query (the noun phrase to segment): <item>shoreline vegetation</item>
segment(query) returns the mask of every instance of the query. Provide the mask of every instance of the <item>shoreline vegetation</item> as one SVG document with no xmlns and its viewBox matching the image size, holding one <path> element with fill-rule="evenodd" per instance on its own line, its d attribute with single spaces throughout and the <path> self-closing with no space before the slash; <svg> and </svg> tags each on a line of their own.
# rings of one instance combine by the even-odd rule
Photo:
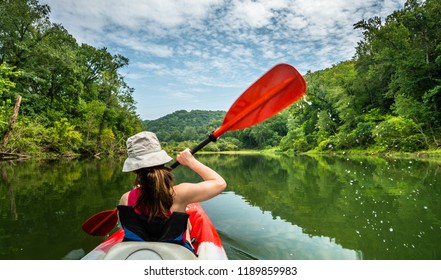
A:
<svg viewBox="0 0 441 280">
<path fill-rule="evenodd" d="M 365 150 L 328 151 L 327 152 L 311 151 L 293 154 L 282 151 L 276 148 L 268 148 L 270 149 L 256 150 L 251 149 L 239 150 L 232 150 L 216 151 L 202 150 L 198 151 L 198 154 L 203 155 L 211 155 L 215 154 L 222 155 L 258 155 L 274 157 L 285 156 L 334 156 L 339 157 L 343 156 L 351 158 L 352 157 L 373 157 L 388 158 L 407 159 L 428 160 L 437 162 L 441 164 L 441 149 L 428 151 L 408 152 L 376 152 Z M 6 153 L 0 152 L 0 161 L 19 160 L 43 160 L 66 159 L 75 159 L 84 158 L 84 156 L 80 154 L 37 154 L 33 155 Z M 112 155 L 112 157 L 124 157 L 126 153 L 120 153 L 116 155 Z M 176 152 L 168 150 L 169 155 L 175 156 Z M 93 156 L 95 158 L 100 159 L 102 157 L 98 154 Z M 108 155 L 103 157 L 109 157 Z"/>
<path fill-rule="evenodd" d="M 336 151 L 320 152 L 312 151 L 304 152 L 296 154 L 289 154 L 285 152 L 279 151 L 276 149 L 268 149 L 266 150 L 247 150 L 225 151 L 214 152 L 212 151 L 199 151 L 198 154 L 215 154 L 238 155 L 253 155 L 276 156 L 341 156 L 345 156 L 354 157 L 358 156 L 369 157 L 378 157 L 401 158 L 431 159 L 432 159 L 441 161 L 441 150 L 427 151 L 422 151 L 410 153 L 406 152 L 374 152 L 357 150 L 357 151 L 352 150 L 344 151 Z"/>
<path fill-rule="evenodd" d="M 359 155 L 397 157 L 439 158 L 441 145 L 441 31 L 439 27 L 440 0 L 407 0 L 403 8 L 383 18 L 377 16 L 354 23 L 352 27 L 360 31 L 363 38 L 356 44 L 354 58 L 336 64 L 329 68 L 304 74 L 307 85 L 306 96 L 273 117 L 255 126 L 231 132 L 204 148 L 204 152 L 250 153 L 300 155 L 304 154 L 343 155 Z M 180 110 L 156 120 L 141 120 L 137 112 L 132 88 L 125 81 L 121 70 L 129 65 L 129 60 L 121 54 L 112 54 L 104 47 L 99 49 L 86 44 L 81 44 L 61 25 L 50 22 L 50 7 L 35 0 L 0 1 L 0 78 L 0 158 L 10 159 L 39 158 L 116 157 L 125 154 L 125 142 L 127 138 L 143 130 L 155 132 L 166 150 L 172 155 L 188 147 L 195 147 L 206 133 L 220 127 L 226 111 Z"/>
<path fill-rule="evenodd" d="M 410 153 L 404 152 L 374 152 L 358 150 L 348 150 L 346 151 L 332 151 L 322 152 L 312 151 L 304 152 L 296 154 L 292 154 L 292 156 L 311 155 L 334 155 L 339 156 L 343 155 L 358 156 L 379 156 L 402 157 L 441 157 L 441 150 L 429 151 L 422 151 Z M 244 150 L 222 151 L 199 151 L 198 154 L 233 154 L 246 155 L 251 154 L 274 155 L 290 155 L 286 152 L 280 151 L 274 148 L 263 150 Z"/>
</svg>

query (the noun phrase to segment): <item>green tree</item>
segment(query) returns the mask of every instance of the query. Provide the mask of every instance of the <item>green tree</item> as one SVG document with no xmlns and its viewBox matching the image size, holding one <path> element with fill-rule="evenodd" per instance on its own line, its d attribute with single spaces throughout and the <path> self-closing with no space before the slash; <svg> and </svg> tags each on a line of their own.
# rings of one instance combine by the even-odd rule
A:
<svg viewBox="0 0 441 280">
<path fill-rule="evenodd" d="M 0 64 L 0 97 L 5 93 L 7 93 L 12 89 L 14 88 L 16 84 L 15 83 L 11 81 L 11 77 L 15 77 L 21 74 L 17 71 L 14 71 L 14 68 L 10 67 L 7 66 L 5 62 L 4 62 Z"/>
<path fill-rule="evenodd" d="M 51 142 L 48 144 L 48 148 L 58 151 L 62 153 L 65 153 L 78 150 L 78 146 L 82 141 L 81 134 L 77 131 L 75 131 L 75 126 L 70 124 L 67 118 L 61 118 L 61 121 L 54 121 L 54 126 L 49 129 L 49 138 Z"/>
<path fill-rule="evenodd" d="M 383 114 L 396 113 L 416 123 L 419 131 L 431 146 L 437 145 L 440 134 L 440 124 L 436 121 L 441 117 L 439 112 L 440 102 L 440 82 L 441 68 L 437 60 L 440 55 L 439 43 L 441 36 L 441 32 L 437 26 L 441 9 L 441 3 L 436 0 L 420 1 L 410 0 L 405 3 L 405 8 L 392 13 L 383 24 L 379 18 L 375 18 L 357 23 L 354 27 L 362 29 L 365 37 L 359 44 L 357 48 L 357 70 L 358 74 L 355 88 L 357 92 L 368 92 L 372 96 L 371 101 L 360 104 L 367 108 L 380 108 Z M 417 113 L 416 106 L 424 113 Z M 408 110 L 404 105 L 412 105 Z"/>
<path fill-rule="evenodd" d="M 404 151 L 409 151 L 411 152 L 426 148 L 424 140 L 417 132 L 417 126 L 412 120 L 401 117 L 391 117 L 380 123 L 372 132 L 376 143 L 376 144 L 381 147 L 380 150 L 387 151 L 393 150 Z"/>
<path fill-rule="evenodd" d="M 15 83 L 10 80 L 12 76 L 13 77 L 20 75 L 20 72 L 14 71 L 13 68 L 7 66 L 5 62 L 0 64 L 0 136 L 4 135 L 7 129 L 9 122 L 13 109 L 13 107 L 11 99 L 6 99 L 2 100 L 1 98 L 3 94 L 7 95 L 11 89 L 15 88 Z"/>
</svg>

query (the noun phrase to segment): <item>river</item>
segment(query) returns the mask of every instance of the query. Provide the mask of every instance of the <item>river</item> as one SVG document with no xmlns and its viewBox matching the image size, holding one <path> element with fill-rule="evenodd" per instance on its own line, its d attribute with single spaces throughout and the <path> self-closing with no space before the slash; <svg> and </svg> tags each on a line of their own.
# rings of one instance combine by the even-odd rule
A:
<svg viewBox="0 0 441 280">
<path fill-rule="evenodd" d="M 224 193 L 202 204 L 220 234 L 229 259 L 297 259 L 301 260 L 378 259 L 414 260 L 441 259 L 441 166 L 437 163 L 421 160 L 372 157 L 326 157 L 312 156 L 290 157 L 273 157 L 258 155 L 197 155 L 200 160 L 215 169 L 226 179 L 228 186 Z M 1 175 L 0 190 L 0 260 L 43 260 L 78 259 L 102 241 L 102 237 L 90 237 L 81 230 L 81 225 L 87 218 L 100 211 L 114 208 L 122 193 L 130 189 L 134 182 L 133 174 L 121 172 L 122 160 L 95 159 L 91 160 L 65 160 L 43 161 L 33 160 L 0 162 Z M 182 165 L 173 171 L 177 181 L 197 181 L 199 177 Z"/>
</svg>

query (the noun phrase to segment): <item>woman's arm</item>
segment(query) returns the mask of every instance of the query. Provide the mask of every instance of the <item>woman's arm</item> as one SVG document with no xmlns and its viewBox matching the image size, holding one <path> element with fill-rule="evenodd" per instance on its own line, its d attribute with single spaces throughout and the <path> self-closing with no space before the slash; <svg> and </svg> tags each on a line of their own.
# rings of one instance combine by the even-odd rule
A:
<svg viewBox="0 0 441 280">
<path fill-rule="evenodd" d="M 127 192 L 123 194 L 120 199 L 119 204 L 120 205 L 128 205 L 128 200 L 129 192 Z"/>
<path fill-rule="evenodd" d="M 174 187 L 174 190 L 176 194 L 175 201 L 180 204 L 186 204 L 194 202 L 199 202 L 207 200 L 221 193 L 226 187 L 226 181 L 215 171 L 197 160 L 191 153 L 189 149 L 186 149 L 177 156 L 177 160 L 183 165 L 189 167 L 201 177 L 203 181 L 199 183 L 182 183 Z"/>
</svg>

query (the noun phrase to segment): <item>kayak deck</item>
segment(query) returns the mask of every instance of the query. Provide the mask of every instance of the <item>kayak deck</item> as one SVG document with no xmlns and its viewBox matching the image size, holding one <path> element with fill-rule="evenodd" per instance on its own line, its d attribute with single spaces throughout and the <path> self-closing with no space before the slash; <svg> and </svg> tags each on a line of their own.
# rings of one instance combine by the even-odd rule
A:
<svg viewBox="0 0 441 280">
<path fill-rule="evenodd" d="M 122 260 L 146 260 L 186 260 L 199 259 L 224 260 L 228 259 L 220 238 L 214 226 L 199 203 L 192 203 L 187 206 L 187 212 L 190 216 L 190 221 L 192 226 L 192 230 L 190 234 L 191 238 L 195 240 L 193 246 L 198 257 L 184 247 L 176 244 L 160 242 L 122 242 L 124 235 L 124 230 L 121 228 L 119 229 L 85 256 L 81 259 L 86 260 L 103 260 L 107 259 Z"/>
</svg>

